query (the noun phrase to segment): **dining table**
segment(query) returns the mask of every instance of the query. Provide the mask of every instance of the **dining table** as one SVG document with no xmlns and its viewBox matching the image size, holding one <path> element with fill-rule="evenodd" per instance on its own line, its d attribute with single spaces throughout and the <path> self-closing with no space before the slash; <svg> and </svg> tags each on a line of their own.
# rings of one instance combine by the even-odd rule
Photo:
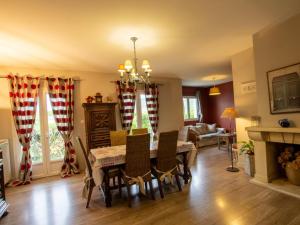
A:
<svg viewBox="0 0 300 225">
<path fill-rule="evenodd" d="M 90 150 L 90 159 L 92 166 L 93 177 L 95 184 L 103 190 L 106 207 L 112 207 L 112 201 L 110 183 L 109 172 L 116 169 L 122 168 L 126 163 L 126 145 L 120 145 L 118 146 L 111 146 L 107 147 L 95 148 Z M 191 167 L 197 154 L 197 150 L 192 142 L 178 141 L 177 144 L 177 157 L 180 157 L 183 167 L 183 173 L 179 173 L 186 185 L 191 177 L 189 168 Z M 157 151 L 158 143 L 159 142 L 155 141 L 150 143 L 150 160 L 154 160 L 157 156 Z"/>
</svg>

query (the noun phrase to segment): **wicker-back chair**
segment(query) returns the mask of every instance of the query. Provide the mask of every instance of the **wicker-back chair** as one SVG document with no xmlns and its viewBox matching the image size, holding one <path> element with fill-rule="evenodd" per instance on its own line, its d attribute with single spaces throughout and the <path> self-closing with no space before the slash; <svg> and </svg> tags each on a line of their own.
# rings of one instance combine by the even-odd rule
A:
<svg viewBox="0 0 300 225">
<path fill-rule="evenodd" d="M 136 135 L 147 134 L 148 132 L 148 128 L 140 128 L 138 129 L 132 129 L 132 135 Z"/>
<path fill-rule="evenodd" d="M 81 148 L 84 155 L 86 165 L 87 169 L 87 175 L 85 178 L 85 184 L 83 194 L 87 192 L 87 196 L 83 196 L 83 197 L 87 197 L 87 201 L 86 208 L 88 208 L 93 190 L 93 189 L 96 185 L 92 175 L 92 166 L 87 153 L 80 137 L 75 137 L 76 140 L 79 144 Z M 122 191 L 121 176 L 119 169 L 115 169 L 108 172 L 109 179 L 113 179 L 113 184 L 112 188 L 118 188 L 120 196 L 121 196 Z M 115 184 L 115 178 L 118 178 L 118 185 Z"/>
<path fill-rule="evenodd" d="M 120 130 L 118 131 L 110 131 L 110 136 L 111 146 L 126 145 L 127 131 L 125 130 Z"/>
<path fill-rule="evenodd" d="M 87 209 L 89 206 L 90 201 L 93 189 L 96 185 L 93 178 L 92 173 L 92 167 L 90 162 L 88 158 L 88 154 L 87 153 L 80 137 L 76 137 L 75 139 L 79 144 L 82 150 L 84 156 L 87 169 L 87 173 L 88 172 L 86 179 L 85 177 L 85 186 L 84 188 L 88 193 L 86 207 Z"/>
<path fill-rule="evenodd" d="M 149 183 L 151 195 L 152 199 L 155 199 L 154 194 L 152 182 L 150 162 L 150 134 L 142 134 L 144 135 L 127 136 L 126 153 L 126 163 L 125 168 L 126 169 L 122 170 L 124 183 L 125 183 L 127 188 L 128 194 L 128 206 L 131 207 L 131 195 L 130 186 L 134 184 L 138 184 L 140 188 L 140 192 L 144 194 L 144 183 L 147 191 L 147 183 Z"/>
<path fill-rule="evenodd" d="M 158 147 L 157 157 L 157 161 L 156 165 L 152 166 L 152 172 L 157 179 L 161 197 L 162 199 L 164 196 L 162 189 L 162 181 L 167 177 L 172 180 L 169 181 L 173 183 L 173 175 L 175 176 L 178 187 L 181 192 L 181 186 L 178 174 L 177 162 L 176 155 L 177 149 L 178 131 L 169 131 L 171 132 L 166 132 L 160 133 Z"/>
</svg>

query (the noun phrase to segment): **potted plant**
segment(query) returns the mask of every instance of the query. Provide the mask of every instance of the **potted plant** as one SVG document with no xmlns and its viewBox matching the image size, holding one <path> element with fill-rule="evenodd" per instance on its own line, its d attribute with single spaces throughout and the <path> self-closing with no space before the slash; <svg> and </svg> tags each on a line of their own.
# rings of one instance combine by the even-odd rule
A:
<svg viewBox="0 0 300 225">
<path fill-rule="evenodd" d="M 247 142 L 245 141 L 241 142 L 242 144 L 240 148 L 240 154 L 244 154 L 244 169 L 246 173 L 247 174 L 252 177 L 254 177 L 255 170 L 254 153 L 254 144 L 252 140 L 250 140 Z"/>
<path fill-rule="evenodd" d="M 278 162 L 281 164 L 282 168 L 284 168 L 288 179 L 292 184 L 300 186 L 300 150 L 296 151 L 294 147 L 292 146 L 286 146 L 282 152 L 280 154 L 278 158 Z"/>
</svg>

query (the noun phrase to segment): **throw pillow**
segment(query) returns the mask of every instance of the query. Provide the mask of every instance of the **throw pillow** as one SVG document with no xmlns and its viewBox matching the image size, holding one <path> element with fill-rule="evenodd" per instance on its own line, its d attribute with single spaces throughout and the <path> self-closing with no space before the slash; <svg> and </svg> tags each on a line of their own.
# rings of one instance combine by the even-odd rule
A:
<svg viewBox="0 0 300 225">
<path fill-rule="evenodd" d="M 213 124 L 207 124 L 208 133 L 215 133 L 217 131 L 216 128 L 216 124 L 215 123 Z"/>
<path fill-rule="evenodd" d="M 208 133 L 207 125 L 205 124 L 205 125 L 197 126 L 196 125 L 195 130 L 201 135 Z"/>
</svg>

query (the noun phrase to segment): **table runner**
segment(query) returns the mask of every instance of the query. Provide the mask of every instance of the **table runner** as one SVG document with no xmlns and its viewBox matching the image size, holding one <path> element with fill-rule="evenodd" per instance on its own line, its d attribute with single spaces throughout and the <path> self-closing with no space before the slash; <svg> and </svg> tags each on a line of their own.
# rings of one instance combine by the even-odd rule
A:
<svg viewBox="0 0 300 225">
<path fill-rule="evenodd" d="M 90 156 L 92 164 L 93 172 L 93 177 L 95 182 L 97 186 L 100 186 L 103 180 L 104 173 L 101 168 L 111 166 L 124 164 L 126 155 L 126 145 L 121 145 L 119 146 L 115 146 L 99 148 L 91 149 Z M 179 141 L 177 143 L 177 153 L 184 152 L 189 152 L 188 157 L 188 167 L 190 168 L 193 163 L 197 153 L 197 151 L 193 143 L 189 142 Z M 150 147 L 150 158 L 157 158 L 157 148 L 158 142 L 151 142 Z"/>
</svg>

